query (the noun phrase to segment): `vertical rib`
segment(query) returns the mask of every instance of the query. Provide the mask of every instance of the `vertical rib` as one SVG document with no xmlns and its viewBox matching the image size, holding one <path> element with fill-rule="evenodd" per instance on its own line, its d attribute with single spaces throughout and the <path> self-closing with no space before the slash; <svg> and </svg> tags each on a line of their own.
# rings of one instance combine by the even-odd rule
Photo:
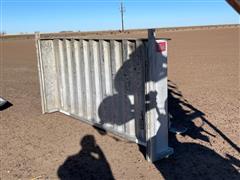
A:
<svg viewBox="0 0 240 180">
<path fill-rule="evenodd" d="M 89 51 L 89 45 L 88 41 L 84 40 L 83 41 L 83 53 L 84 65 L 85 73 L 86 93 L 86 111 L 87 119 L 90 120 L 91 120 L 92 116 L 92 100 L 91 93 L 92 95 L 91 84 L 90 66 Z"/>
<path fill-rule="evenodd" d="M 97 117 L 96 114 L 96 95 L 95 78 L 95 74 L 94 61 L 95 55 L 94 57 L 95 50 L 94 52 L 93 42 L 94 44 L 93 40 L 90 40 L 89 43 L 89 57 L 90 73 L 90 77 L 91 81 L 90 79 L 91 93 L 91 102 L 92 106 L 91 117 L 93 118 L 92 121 L 95 121 Z"/>
<path fill-rule="evenodd" d="M 81 112 L 82 110 L 82 117 L 87 118 L 87 106 L 86 89 L 86 72 L 85 68 L 84 51 L 83 40 L 80 40 L 79 43 L 80 60 L 79 64 L 80 66 L 80 71 L 81 77 L 80 75 L 81 90 L 79 89 L 81 96 L 80 102 L 79 105 L 81 105 L 80 110 Z"/>
<path fill-rule="evenodd" d="M 101 68 L 100 64 L 99 49 L 99 41 L 93 41 L 92 43 L 93 61 L 94 61 L 93 64 L 94 71 L 95 89 L 95 120 L 98 124 L 100 121 L 98 113 L 98 108 L 100 104 L 102 99 L 101 84 Z"/>
</svg>

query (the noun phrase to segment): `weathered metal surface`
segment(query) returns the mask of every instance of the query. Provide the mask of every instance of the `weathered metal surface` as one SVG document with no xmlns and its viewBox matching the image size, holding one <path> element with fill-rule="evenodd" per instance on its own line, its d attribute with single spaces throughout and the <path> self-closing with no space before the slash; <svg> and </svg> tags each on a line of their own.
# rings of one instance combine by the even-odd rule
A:
<svg viewBox="0 0 240 180">
<path fill-rule="evenodd" d="M 120 40 L 108 39 L 79 39 L 75 38 L 69 39 L 62 38 L 50 39 L 42 39 L 36 35 L 36 42 L 38 53 L 39 72 L 43 113 L 59 111 L 88 123 L 94 125 L 121 136 L 129 140 L 148 146 L 147 160 L 153 161 L 159 158 L 169 150 L 168 147 L 167 89 L 167 50 L 157 54 L 156 43 L 153 34 L 149 40 L 137 39 L 124 39 Z M 167 48 L 167 40 L 161 40 L 165 42 Z"/>
</svg>

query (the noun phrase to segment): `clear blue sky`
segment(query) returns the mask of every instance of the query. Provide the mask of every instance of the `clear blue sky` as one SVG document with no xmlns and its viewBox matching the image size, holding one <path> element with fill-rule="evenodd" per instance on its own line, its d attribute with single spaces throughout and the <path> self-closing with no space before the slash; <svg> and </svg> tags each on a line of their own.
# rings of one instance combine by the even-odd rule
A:
<svg viewBox="0 0 240 180">
<path fill-rule="evenodd" d="M 120 16 L 120 0 L 0 0 L 1 7 L 0 11 L 1 17 L 1 31 L 4 31 L 8 33 L 31 32 L 39 31 L 42 32 L 54 32 L 71 30 L 74 31 L 84 31 L 120 29 L 121 25 Z M 126 29 L 139 28 L 168 27 L 183 26 L 208 25 L 217 24 L 239 24 L 239 15 L 223 0 L 147 0 L 125 0 L 124 3 L 126 10 L 125 15 L 125 25 Z"/>
</svg>

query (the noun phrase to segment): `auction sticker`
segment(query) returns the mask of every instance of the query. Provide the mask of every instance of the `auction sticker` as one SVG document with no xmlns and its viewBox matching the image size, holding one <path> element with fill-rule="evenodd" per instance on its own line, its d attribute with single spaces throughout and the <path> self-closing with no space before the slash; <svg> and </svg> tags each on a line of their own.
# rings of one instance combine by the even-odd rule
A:
<svg viewBox="0 0 240 180">
<path fill-rule="evenodd" d="M 161 52 L 166 51 L 166 42 L 164 41 L 160 41 L 159 43 L 157 40 L 156 44 L 155 48 L 156 46 L 156 52 Z"/>
</svg>

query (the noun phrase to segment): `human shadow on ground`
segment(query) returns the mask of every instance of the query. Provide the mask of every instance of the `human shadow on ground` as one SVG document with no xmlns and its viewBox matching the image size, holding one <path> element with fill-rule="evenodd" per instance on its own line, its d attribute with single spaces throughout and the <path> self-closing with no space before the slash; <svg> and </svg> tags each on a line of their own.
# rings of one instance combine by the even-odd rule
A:
<svg viewBox="0 0 240 180">
<path fill-rule="evenodd" d="M 154 163 L 157 169 L 158 169 L 165 179 L 217 179 L 215 180 L 224 179 L 239 179 L 240 175 L 233 165 L 240 167 L 240 161 L 232 156 L 227 154 L 227 158 L 222 157 L 213 150 L 200 144 L 180 142 L 178 139 L 176 134 L 170 132 L 169 138 L 170 146 L 174 148 L 174 154 L 167 159 L 163 159 Z M 188 136 L 193 139 L 203 140 L 201 141 L 209 142 L 209 136 L 215 137 L 216 136 L 204 130 L 203 125 L 208 125 L 213 126 L 204 116 L 204 113 L 199 110 L 195 108 L 183 97 L 181 93 L 173 82 L 169 81 L 168 96 L 168 108 L 170 119 L 172 123 L 175 127 L 179 127 L 183 126 L 189 129 L 183 134 L 178 136 Z M 203 123 L 198 127 L 192 122 L 198 117 Z M 228 143 L 231 145 L 234 144 L 232 147 L 237 151 L 238 149 L 235 148 L 235 144 L 232 141 Z M 221 135 L 223 134 L 221 131 L 220 136 L 228 142 L 229 139 Z M 214 126 L 213 131 L 214 129 L 218 134 L 220 130 L 215 130 L 218 129 Z"/>
<path fill-rule="evenodd" d="M 104 154 L 101 149 L 96 143 L 94 136 L 90 135 L 85 135 L 82 139 L 80 143 L 81 147 L 82 147 L 79 153 L 76 154 L 68 157 L 65 161 L 59 168 L 57 172 L 58 176 L 61 180 L 100 180 L 104 179 L 109 180 L 113 180 L 114 178 L 109 164 Z"/>
<path fill-rule="evenodd" d="M 0 111 L 6 110 L 7 109 L 12 106 L 14 105 L 8 101 L 7 100 L 5 104 L 4 102 L 4 104 L 0 106 Z"/>
</svg>

